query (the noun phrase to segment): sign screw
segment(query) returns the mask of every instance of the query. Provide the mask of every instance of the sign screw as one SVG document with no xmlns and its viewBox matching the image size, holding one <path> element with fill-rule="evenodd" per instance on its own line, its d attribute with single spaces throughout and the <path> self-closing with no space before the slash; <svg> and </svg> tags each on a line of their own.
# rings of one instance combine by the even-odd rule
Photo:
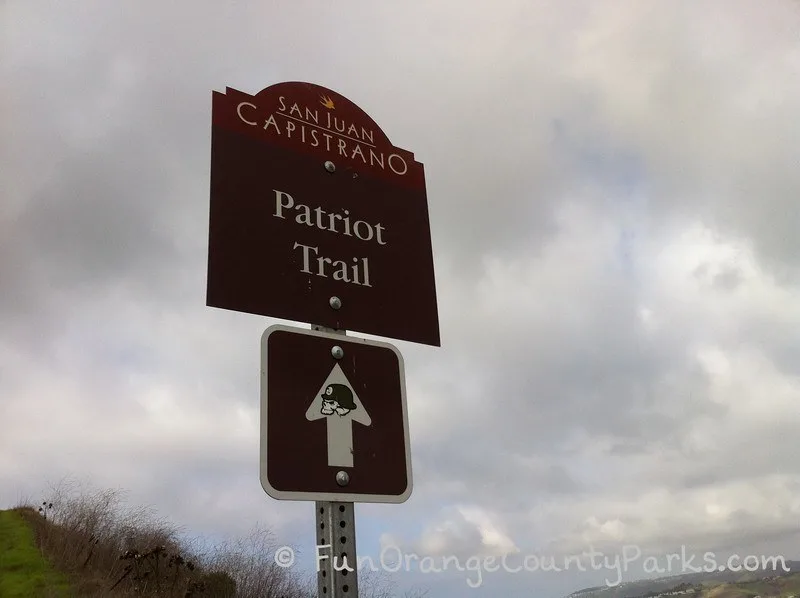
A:
<svg viewBox="0 0 800 598">
<path fill-rule="evenodd" d="M 331 353 L 334 358 L 338 360 L 343 358 L 344 353 L 342 348 L 339 345 L 335 346 L 331 349 Z"/>
<path fill-rule="evenodd" d="M 346 486 L 349 482 L 349 474 L 344 471 L 339 471 L 336 475 L 336 481 L 339 486 Z"/>
<path fill-rule="evenodd" d="M 330 173 L 336 172 L 335 171 L 335 167 L 334 163 L 330 161 L 326 161 L 324 164 L 325 169 Z"/>
<path fill-rule="evenodd" d="M 342 304 L 340 298 L 336 296 L 332 296 L 329 300 L 329 305 L 335 310 L 337 310 L 341 308 Z"/>
</svg>

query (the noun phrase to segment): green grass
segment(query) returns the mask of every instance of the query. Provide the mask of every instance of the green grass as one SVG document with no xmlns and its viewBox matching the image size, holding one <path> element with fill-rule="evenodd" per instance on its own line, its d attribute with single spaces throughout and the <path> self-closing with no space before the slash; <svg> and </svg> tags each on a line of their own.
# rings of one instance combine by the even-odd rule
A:
<svg viewBox="0 0 800 598">
<path fill-rule="evenodd" d="M 56 572 L 35 546 L 33 531 L 20 514 L 14 511 L 0 511 L 0 598 L 69 598 L 73 596 L 66 577 Z"/>
</svg>

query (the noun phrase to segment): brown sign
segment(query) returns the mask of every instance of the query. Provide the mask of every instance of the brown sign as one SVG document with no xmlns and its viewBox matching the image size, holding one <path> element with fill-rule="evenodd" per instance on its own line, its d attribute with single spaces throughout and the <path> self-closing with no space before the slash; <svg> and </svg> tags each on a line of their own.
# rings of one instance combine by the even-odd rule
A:
<svg viewBox="0 0 800 598">
<path fill-rule="evenodd" d="M 271 86 L 253 96 L 228 88 L 226 93 L 213 93 L 211 177 L 207 305 L 222 308 L 439 346 L 440 336 L 424 171 L 411 152 L 393 146 L 375 122 L 355 104 L 331 90 L 312 84 L 291 82 Z"/>
<path fill-rule="evenodd" d="M 398 350 L 389 344 L 328 333 L 276 325 L 267 329 L 262 336 L 261 405 L 261 485 L 275 499 L 348 502 L 402 503 L 411 495 L 412 483 L 403 361 Z"/>
</svg>

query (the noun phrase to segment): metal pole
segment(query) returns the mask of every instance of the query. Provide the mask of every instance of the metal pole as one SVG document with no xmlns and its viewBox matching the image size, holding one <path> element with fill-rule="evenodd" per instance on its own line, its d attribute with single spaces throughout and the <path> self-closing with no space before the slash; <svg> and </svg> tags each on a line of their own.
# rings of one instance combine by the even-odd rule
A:
<svg viewBox="0 0 800 598">
<path fill-rule="evenodd" d="M 318 574 L 318 594 L 320 598 L 343 598 L 352 597 L 357 598 L 358 594 L 357 565 L 354 508 L 354 503 L 324 502 L 315 502 L 316 512 L 318 546 L 317 550 Z M 323 559 L 323 555 L 329 558 Z"/>
<path fill-rule="evenodd" d="M 316 542 L 316 557 L 318 576 L 318 598 L 358 598 L 357 560 L 354 503 L 315 501 Z M 337 330 L 312 324 L 312 330 L 346 335 L 346 330 Z"/>
</svg>

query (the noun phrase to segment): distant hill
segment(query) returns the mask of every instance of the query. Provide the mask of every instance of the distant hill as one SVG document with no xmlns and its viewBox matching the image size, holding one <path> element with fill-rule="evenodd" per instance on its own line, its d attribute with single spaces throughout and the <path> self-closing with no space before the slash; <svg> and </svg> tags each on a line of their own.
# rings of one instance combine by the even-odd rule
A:
<svg viewBox="0 0 800 598">
<path fill-rule="evenodd" d="M 786 561 L 786 567 L 791 570 L 786 572 L 779 566 L 777 571 L 761 570 L 753 572 L 741 571 L 704 572 L 679 575 L 647 580 L 626 582 L 614 587 L 601 586 L 583 589 L 573 593 L 565 598 L 669 598 L 673 596 L 683 598 L 753 598 L 757 596 L 764 598 L 783 598 L 794 594 L 795 598 L 800 598 L 800 561 Z"/>
</svg>

